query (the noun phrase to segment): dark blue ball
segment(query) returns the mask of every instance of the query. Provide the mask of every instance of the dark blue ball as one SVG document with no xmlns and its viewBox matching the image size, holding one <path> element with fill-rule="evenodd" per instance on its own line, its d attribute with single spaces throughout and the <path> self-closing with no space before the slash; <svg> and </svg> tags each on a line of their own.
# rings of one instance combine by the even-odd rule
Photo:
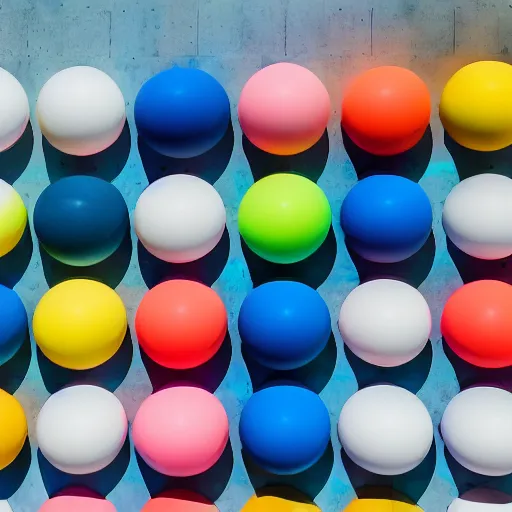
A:
<svg viewBox="0 0 512 512">
<path fill-rule="evenodd" d="M 129 216 L 127 207 L 123 197 L 116 187 L 110 183 L 95 177 L 87 176 L 72 176 L 60 180 L 52 184 L 43 191 L 36 204 L 34 212 L 34 228 L 37 236 L 44 249 L 53 257 L 63 263 L 74 266 L 88 266 L 101 262 L 110 256 L 120 247 L 129 227 Z"/>
<path fill-rule="evenodd" d="M 330 418 L 326 407 L 318 395 L 304 388 L 293 386 L 276 386 L 264 389 L 256 393 L 251 397 L 242 411 L 240 423 L 240 436 L 243 449 L 262 468 L 270 472 L 283 475 L 300 473 L 313 465 L 323 456 L 330 439 Z"/>
<path fill-rule="evenodd" d="M 16 292 L 0 284 L 0 364 L 4 364 L 15 355 L 23 343 L 28 333 L 28 324 L 27 315 L 23 304 Z"/>
<path fill-rule="evenodd" d="M 135 100 L 135 121 L 139 135 L 154 150 L 166 156 L 177 158 L 190 158 L 202 154 L 215 146 L 222 138 L 228 128 L 230 117 L 230 106 L 228 97 L 224 89 L 217 80 L 207 73 L 198 69 L 174 67 L 155 75 L 143 85 Z"/>
<path fill-rule="evenodd" d="M 317 291 L 302 283 L 287 281 L 277 281 L 264 284 L 253 290 L 244 301 L 240 311 L 238 324 L 241 337 L 248 354 L 263 366 L 278 370 L 291 370 L 307 364 L 319 355 L 325 347 L 331 334 L 330 314 L 326 304 Z"/>
<path fill-rule="evenodd" d="M 405 178 L 393 175 L 375 175 L 362 180 L 353 187 L 344 200 L 341 211 L 341 225 L 345 235 L 347 245 L 365 259 L 380 263 L 395 263 L 409 258 L 424 245 L 430 234 L 432 226 L 432 210 L 428 197 L 419 184 Z"/>
</svg>

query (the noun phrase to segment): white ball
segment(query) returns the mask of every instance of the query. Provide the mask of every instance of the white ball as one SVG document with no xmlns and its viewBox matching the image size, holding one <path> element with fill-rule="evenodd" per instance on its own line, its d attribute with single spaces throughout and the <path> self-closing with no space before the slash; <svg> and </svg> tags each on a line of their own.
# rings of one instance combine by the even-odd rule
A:
<svg viewBox="0 0 512 512">
<path fill-rule="evenodd" d="M 28 123 L 30 115 L 28 98 L 20 82 L 12 75 L 4 69 L 0 67 L 0 152 L 7 150 L 15 144 L 23 134 Z"/>
<path fill-rule="evenodd" d="M 52 145 L 63 153 L 79 156 L 85 156 L 99 153 L 113 144 L 119 137 L 123 129 L 126 118 L 124 97 L 116 83 L 105 73 L 93 67 L 77 66 L 60 71 L 48 80 L 40 92 L 36 109 L 37 117 L 43 134 Z"/>
<path fill-rule="evenodd" d="M 50 397 L 41 410 L 37 420 L 36 431 L 37 439 L 41 452 L 50 463 L 61 471 L 72 474 L 82 475 L 96 472 L 108 466 L 118 455 L 126 439 L 128 427 L 128 422 L 123 406 L 115 395 L 100 387 L 88 385 L 80 385 L 63 389 Z"/>
<path fill-rule="evenodd" d="M 499 491 L 493 489 L 477 488 L 466 493 L 462 496 L 454 500 L 448 508 L 448 512 L 512 512 L 512 497 Z"/>
<path fill-rule="evenodd" d="M 486 260 L 493 260 L 507 257 L 512 254 L 512 180 L 504 176 L 493 174 L 482 174 L 464 180 L 453 188 L 445 202 L 443 213 L 443 226 L 448 237 L 460 250 L 473 257 Z"/>
<path fill-rule="evenodd" d="M 193 176 L 179 174 L 161 178 L 150 185 L 140 196 L 135 209 L 134 220 L 135 230 L 140 241 L 149 252 L 161 260 L 173 263 L 187 263 L 201 258 L 213 250 L 220 240 L 225 229 L 226 213 L 222 199 L 213 186 L 201 179 Z"/>
<path fill-rule="evenodd" d="M 362 468 L 380 475 L 399 475 L 412 470 L 422 462 L 430 450 L 433 440 L 433 424 L 426 408 L 417 396 L 402 388 L 390 385 L 377 385 L 360 390 L 347 401 L 341 412 L 338 425 L 338 432 L 341 444 L 349 457 Z"/>
<path fill-rule="evenodd" d="M 441 432 L 447 449 L 457 462 L 467 469 L 480 474 L 494 477 L 512 474 L 512 394 L 504 390 L 491 387 L 474 387 L 466 390 L 455 396 L 446 409 L 441 422 Z"/>
<path fill-rule="evenodd" d="M 13 512 L 12 509 L 7 501 L 0 501 L 0 512 Z"/>
<path fill-rule="evenodd" d="M 408 284 L 396 280 L 382 279 L 367 282 L 354 289 L 348 296 L 341 307 L 338 324 L 344 343 L 360 358 L 368 363 L 383 367 L 395 367 L 411 361 L 423 350 L 429 338 L 431 330 L 431 315 L 427 302 L 419 291 Z"/>
</svg>

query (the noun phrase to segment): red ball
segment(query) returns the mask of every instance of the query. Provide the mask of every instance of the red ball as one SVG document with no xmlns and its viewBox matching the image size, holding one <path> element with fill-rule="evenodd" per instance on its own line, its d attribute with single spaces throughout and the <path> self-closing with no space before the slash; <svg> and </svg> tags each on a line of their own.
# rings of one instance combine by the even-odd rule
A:
<svg viewBox="0 0 512 512">
<path fill-rule="evenodd" d="M 499 281 L 483 280 L 468 284 L 460 288 L 450 297 L 445 306 L 441 320 L 441 332 L 451 349 L 462 359 L 473 365 L 486 368 L 500 368 L 512 365 L 512 286 Z"/>
<path fill-rule="evenodd" d="M 149 357 L 162 366 L 174 369 L 187 369 L 196 367 L 206 362 L 216 354 L 223 342 L 227 331 L 227 313 L 223 302 L 214 290 L 197 282 L 185 280 L 171 280 L 158 285 L 146 293 L 140 304 L 135 317 L 135 328 L 140 346 Z"/>
</svg>

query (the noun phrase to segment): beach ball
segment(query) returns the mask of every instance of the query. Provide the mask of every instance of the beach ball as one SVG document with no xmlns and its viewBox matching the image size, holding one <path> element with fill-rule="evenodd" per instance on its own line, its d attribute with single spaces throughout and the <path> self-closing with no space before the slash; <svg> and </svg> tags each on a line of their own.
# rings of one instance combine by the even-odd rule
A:
<svg viewBox="0 0 512 512">
<path fill-rule="evenodd" d="M 202 258 L 216 247 L 224 232 L 226 223 L 226 212 L 222 198 L 212 185 L 202 179 L 189 175 L 180 174 L 164 177 L 152 183 L 146 188 L 137 201 L 134 217 L 134 227 L 140 241 L 149 252 L 159 259 L 173 263 L 186 263 Z"/>
<path fill-rule="evenodd" d="M 78 385 L 63 389 L 52 395 L 43 406 L 37 419 L 36 434 L 39 448 L 44 456 L 53 466 L 66 473 L 77 475 L 84 475 L 102 470 L 114 461 L 124 444 L 128 429 L 128 420 L 122 404 L 114 394 L 100 387 L 89 385 Z"/>
<path fill-rule="evenodd" d="M 219 512 L 217 507 L 208 499 L 194 492 L 186 490 L 173 490 L 162 494 L 149 500 L 142 509 L 141 512 Z"/>
<path fill-rule="evenodd" d="M 461 465 L 472 472 L 493 477 L 503 476 L 512 473 L 512 440 L 510 436 L 510 430 L 512 426 L 512 394 L 506 390 L 490 387 L 474 387 L 465 390 L 453 398 L 444 412 L 441 423 L 441 431 L 446 447 L 455 460 Z"/>
<path fill-rule="evenodd" d="M 116 509 L 112 503 L 97 494 L 84 489 L 70 489 L 62 492 L 46 501 L 38 512 L 116 512 Z"/>
<path fill-rule="evenodd" d="M 433 217 L 429 199 L 419 184 L 405 178 L 393 175 L 376 175 L 364 179 L 356 184 L 350 191 L 343 202 L 341 212 L 341 223 L 347 245 L 362 257 L 375 263 L 394 263 L 405 260 L 417 252 L 426 242 L 431 232 Z"/>
<path fill-rule="evenodd" d="M 42 297 L 34 312 L 33 323 L 34 337 L 40 349 L 49 360 L 58 365 L 73 370 L 82 370 L 94 368 L 109 360 L 117 351 L 123 342 L 127 329 L 127 319 L 125 307 L 119 295 L 106 285 L 95 281 L 83 279 L 74 279 L 63 282 L 52 288 Z"/>
<path fill-rule="evenodd" d="M 184 386 L 178 386 L 165 389 L 150 396 L 142 403 L 134 419 L 132 430 L 132 437 L 136 450 L 149 467 L 163 474 L 174 477 L 187 477 L 197 475 L 208 470 L 218 461 L 226 447 L 229 437 L 228 417 L 221 402 L 212 394 L 200 388 Z"/>
<path fill-rule="evenodd" d="M 318 395 L 302 387 L 285 385 L 266 388 L 253 394 L 242 411 L 240 422 L 240 437 L 243 449 L 257 465 L 274 474 L 286 475 L 299 473 L 313 466 L 323 455 L 330 441 L 330 418 L 326 407 Z"/>
<path fill-rule="evenodd" d="M 319 141 L 326 129 L 331 113 L 330 99 L 326 88 L 316 75 L 304 67 L 290 63 L 278 63 L 266 67 L 254 74 L 245 85 L 242 91 L 238 106 L 239 119 L 242 130 L 251 143 L 266 152 L 278 155 L 292 155 L 305 151 Z"/>
<path fill-rule="evenodd" d="M 268 488 L 258 489 L 256 494 L 252 496 L 241 510 L 241 512 L 320 512 L 320 508 L 315 505 L 310 498 L 292 488 L 278 487 L 266 487 Z"/>
<path fill-rule="evenodd" d="M 12 509 L 9 504 L 8 501 L 4 500 L 5 501 L 0 501 L 0 512 L 13 512 Z"/>
<path fill-rule="evenodd" d="M 467 65 L 455 73 L 447 83 L 442 93 L 439 110 L 441 120 L 446 131 L 460 145 L 473 150 L 482 151 L 495 151 L 506 147 L 512 144 L 512 66 L 506 63 L 493 61 L 481 61 Z"/>
<path fill-rule="evenodd" d="M 0 257 L 4 256 L 15 248 L 15 247 L 21 239 L 27 224 L 27 211 L 25 206 L 21 197 L 15 189 L 5 181 L 0 179 Z"/>
<path fill-rule="evenodd" d="M 312 255 L 325 241 L 331 225 L 331 210 L 328 200 L 321 188 L 306 178 L 292 174 L 281 173 L 265 177 L 251 186 L 241 201 L 238 214 L 238 223 L 240 233 L 249 248 L 260 257 L 271 262 L 285 264 L 298 262 Z"/>
<path fill-rule="evenodd" d="M 512 180 L 505 176 L 493 174 L 483 174 L 465 179 L 453 188 L 446 199 L 443 210 L 443 226 L 448 237 L 459 249 L 472 257 L 487 260 L 506 258 L 512 254 Z"/>
<path fill-rule="evenodd" d="M 264 284 L 256 288 L 247 296 L 242 305 L 238 321 L 240 335 L 245 348 L 250 356 L 264 366 L 278 370 L 290 370 L 303 366 L 316 358 L 325 347 L 331 334 L 330 314 L 327 305 L 317 291 L 304 284 L 290 281 L 277 281 Z"/>
<path fill-rule="evenodd" d="M 415 146 L 422 138 L 430 122 L 431 104 L 429 91 L 423 80 L 410 70 L 395 66 L 383 66 L 371 69 L 359 75 L 350 83 L 345 92 L 342 103 L 342 126 L 352 141 L 367 152 L 377 155 L 386 156 L 399 154 Z"/>
<path fill-rule="evenodd" d="M 354 289 L 343 302 L 339 316 L 338 325 L 344 342 L 356 356 L 368 363 L 383 367 L 395 367 L 409 362 L 421 353 L 429 339 L 432 322 L 429 306 L 420 292 L 408 284 L 399 281 L 387 279 L 380 279 L 364 283 Z"/>
<path fill-rule="evenodd" d="M 198 282 L 185 280 L 171 280 L 160 284 L 147 292 L 139 305 L 135 318 L 135 327 L 139 344 L 149 357 L 162 366 L 175 369 L 187 369 L 196 367 L 211 359 L 221 347 L 227 333 L 227 311 L 221 299 L 214 290 Z"/>
<path fill-rule="evenodd" d="M 43 191 L 36 203 L 34 213 L 34 228 L 37 236 L 43 247 L 52 257 L 65 264 L 75 266 L 88 266 L 101 262 L 113 254 L 120 246 L 129 228 L 129 216 L 127 206 L 122 195 L 114 185 L 99 178 L 88 176 L 71 176 L 60 180 L 52 184 Z"/>
<path fill-rule="evenodd" d="M 0 284 L 0 323 L 1 327 L 0 334 L 0 365 L 5 363 L 15 355 L 22 345 L 28 335 L 28 321 L 25 308 L 20 298 L 15 291 Z"/>
<path fill-rule="evenodd" d="M 22 136 L 27 126 L 30 116 L 29 104 L 27 95 L 23 87 L 20 83 L 14 76 L 4 69 L 0 67 L 0 152 L 10 149 Z"/>
<path fill-rule="evenodd" d="M 500 368 L 512 365 L 512 286 L 500 281 L 484 280 L 466 284 L 454 292 L 448 300 L 444 308 L 441 319 L 441 332 L 448 345 L 460 358 L 473 365 L 486 368 Z"/>
<path fill-rule="evenodd" d="M 168 157 L 181 158 L 191 158 L 202 154 L 214 147 L 223 137 L 229 125 L 230 119 L 230 104 L 226 92 L 222 86 L 214 77 L 202 70 L 175 66 L 152 77 L 144 84 L 138 93 L 135 102 L 135 121 L 139 135 L 152 149 Z"/>
<path fill-rule="evenodd" d="M 86 156 L 98 153 L 111 146 L 119 137 L 124 127 L 126 118 L 124 97 L 116 83 L 107 74 L 96 68 L 87 66 L 77 66 L 65 69 L 52 76 L 45 84 L 41 90 L 37 101 L 36 112 L 41 131 L 50 144 L 63 153 L 78 156 Z"/>
<path fill-rule="evenodd" d="M 19 455 L 24 445 L 28 431 L 26 416 L 21 405 L 15 397 L 1 389 L 0 390 L 0 470 L 4 469 L 12 463 Z"/>
<path fill-rule="evenodd" d="M 512 496 L 497 490 L 488 488 L 476 488 L 465 493 L 461 496 L 453 501 L 448 508 L 448 512 L 512 512 Z"/>
<path fill-rule="evenodd" d="M 403 474 L 416 468 L 427 456 L 433 441 L 433 424 L 427 409 L 418 397 L 405 389 L 390 385 L 376 385 L 358 391 L 345 404 L 341 412 L 338 424 L 338 433 L 342 447 L 353 462 L 368 471 L 381 475 L 393 476 Z"/>
<path fill-rule="evenodd" d="M 422 512 L 422 510 L 419 506 L 396 500 L 384 499 L 355 499 L 350 503 L 348 507 L 344 509 L 344 512 Z"/>
</svg>

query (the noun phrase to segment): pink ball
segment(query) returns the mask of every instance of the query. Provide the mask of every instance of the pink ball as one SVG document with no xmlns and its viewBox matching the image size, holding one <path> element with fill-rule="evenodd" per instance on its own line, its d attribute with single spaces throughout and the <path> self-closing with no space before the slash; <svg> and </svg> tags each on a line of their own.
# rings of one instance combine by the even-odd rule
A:
<svg viewBox="0 0 512 512">
<path fill-rule="evenodd" d="M 148 397 L 142 404 L 137 413 L 133 423 L 132 434 L 135 447 L 142 458 L 153 469 L 168 476 L 183 477 L 197 475 L 211 468 L 218 460 L 226 447 L 229 436 L 229 427 L 227 415 L 220 401 L 212 394 L 199 388 L 183 386 L 162 390 Z"/>
<path fill-rule="evenodd" d="M 57 496 L 47 500 L 39 510 L 39 512 L 117 512 L 113 504 L 95 493 L 86 489 L 67 489 L 58 494 Z"/>
<path fill-rule="evenodd" d="M 290 155 L 302 152 L 310 148 L 322 137 L 330 117 L 331 107 L 329 95 L 324 85 L 315 74 L 301 66 L 289 63 L 278 63 L 267 67 L 259 71 L 251 77 L 244 87 L 241 94 L 238 109 L 239 118 L 241 127 L 248 139 L 257 147 L 269 153 L 280 155 Z"/>
</svg>

